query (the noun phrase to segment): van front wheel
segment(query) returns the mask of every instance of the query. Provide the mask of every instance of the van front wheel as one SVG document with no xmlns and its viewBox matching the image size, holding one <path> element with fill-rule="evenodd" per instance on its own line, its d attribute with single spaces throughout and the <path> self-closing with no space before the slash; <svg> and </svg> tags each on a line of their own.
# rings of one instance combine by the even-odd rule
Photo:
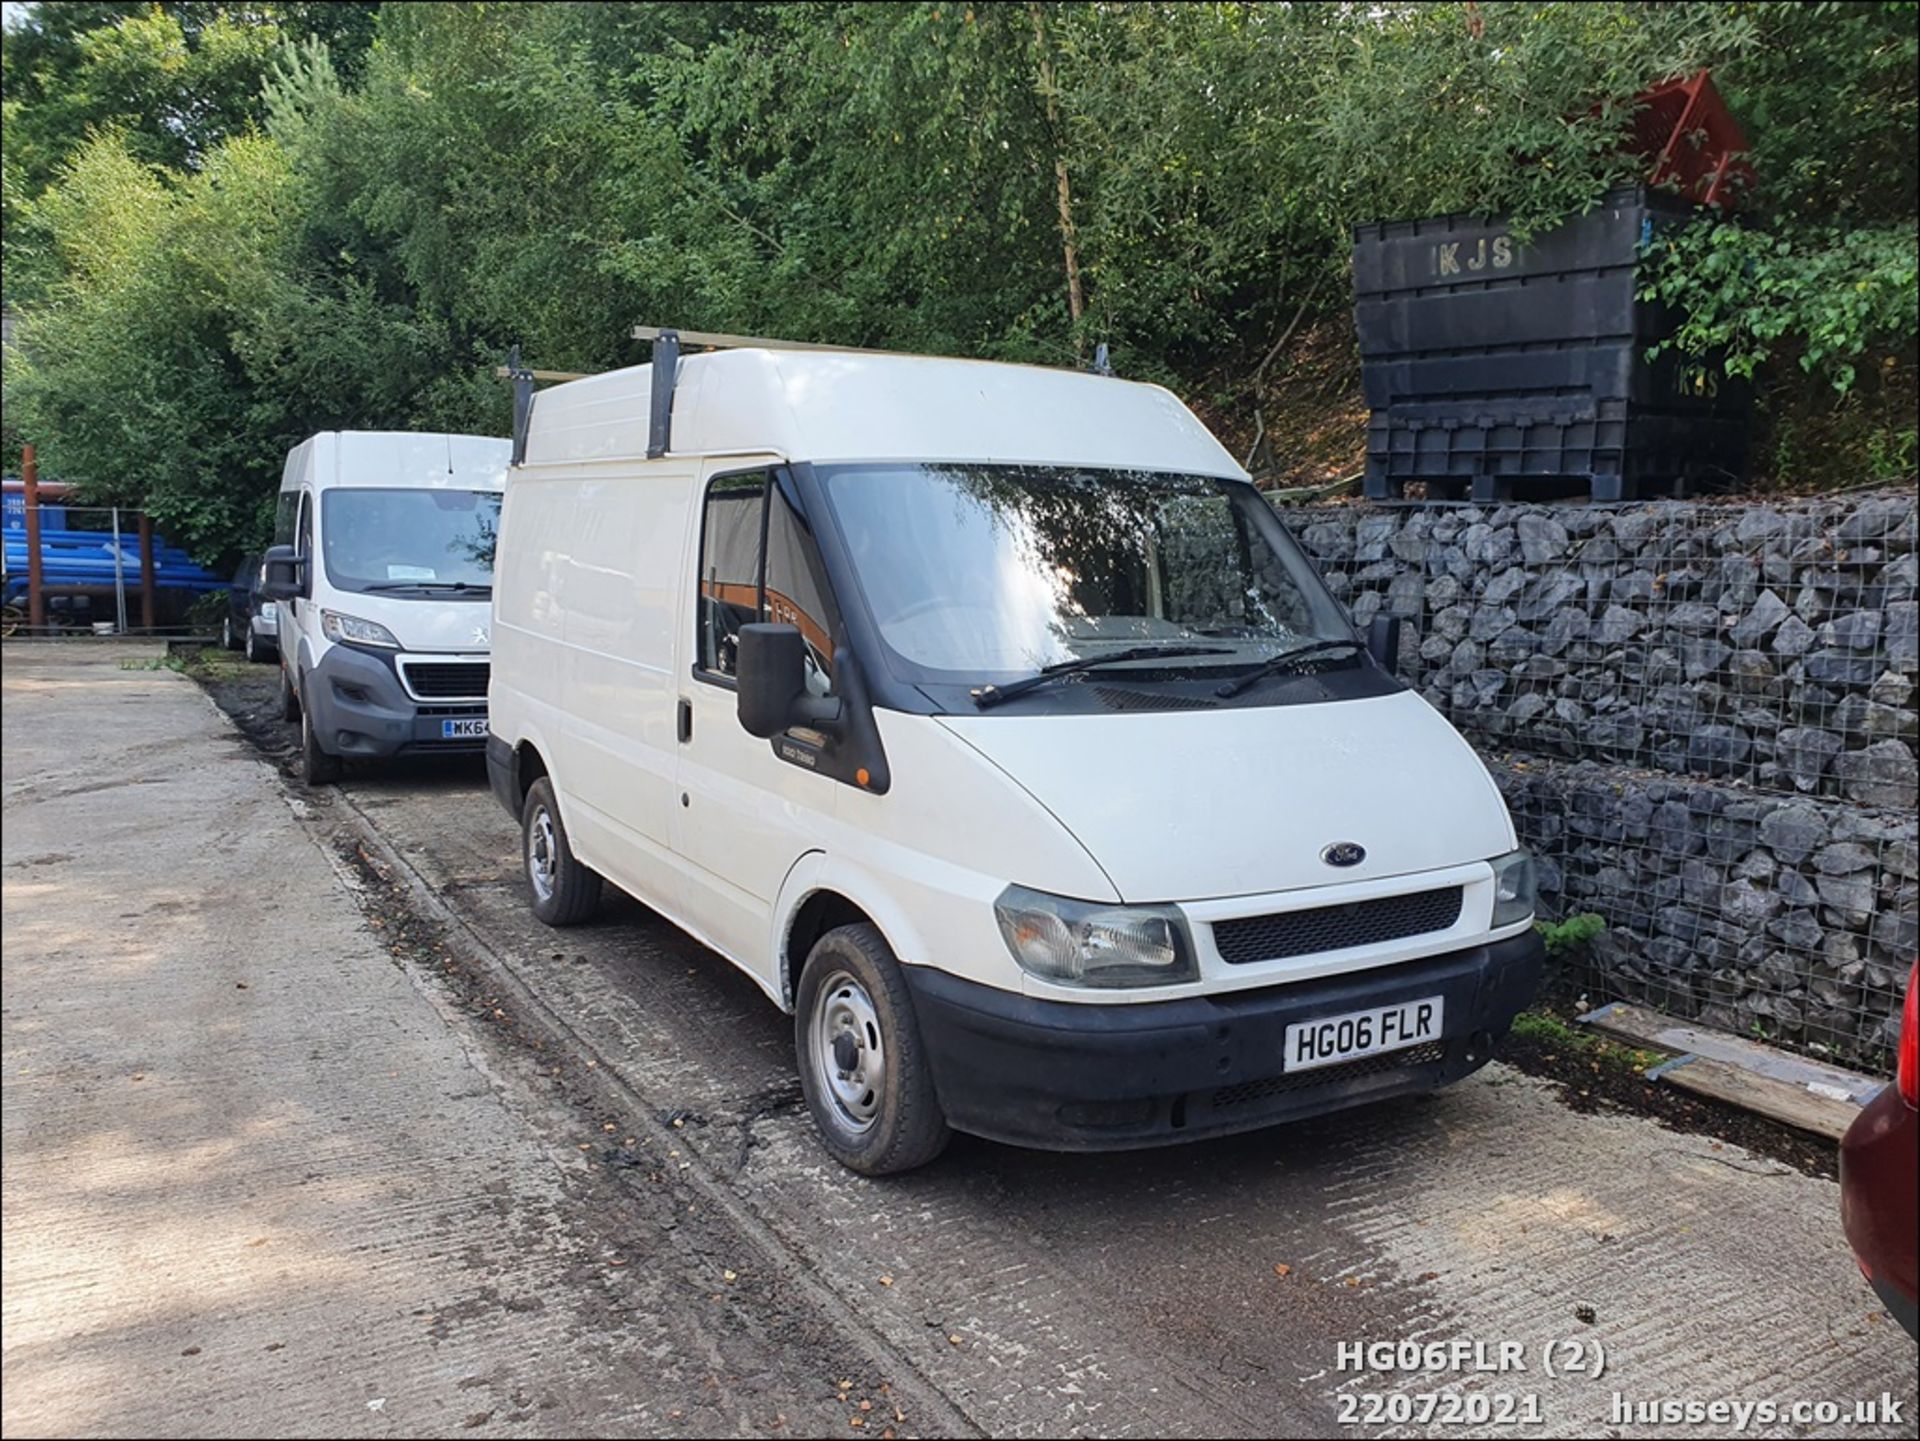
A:
<svg viewBox="0 0 1920 1441">
<path fill-rule="evenodd" d="M 834 929 L 815 942 L 800 980 L 795 1013 L 796 1044 L 802 1091 L 827 1151 L 851 1170 L 873 1176 L 907 1172 L 936 1158 L 951 1139 L 900 967 L 877 928 L 863 922 Z"/>
<path fill-rule="evenodd" d="M 317 787 L 339 782 L 343 771 L 343 762 L 340 757 L 326 752 L 321 746 L 311 711 L 303 710 L 300 717 L 302 752 L 302 778 L 308 787 Z"/>
<path fill-rule="evenodd" d="M 598 905 L 602 887 L 602 877 L 574 858 L 561 821 L 550 780 L 544 776 L 533 782 L 523 806 L 523 861 L 530 888 L 534 917 L 552 927 L 570 927 L 589 919 Z"/>
</svg>

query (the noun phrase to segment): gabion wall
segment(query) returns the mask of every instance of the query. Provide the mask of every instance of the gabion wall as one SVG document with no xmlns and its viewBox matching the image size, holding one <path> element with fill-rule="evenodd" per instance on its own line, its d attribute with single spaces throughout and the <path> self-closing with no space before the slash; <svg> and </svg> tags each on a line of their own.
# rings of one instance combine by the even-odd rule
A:
<svg viewBox="0 0 1920 1441">
<path fill-rule="evenodd" d="M 1362 627 L 1378 612 L 1403 617 L 1402 675 L 1482 750 L 1526 841 L 1546 859 L 1545 908 L 1551 916 L 1591 910 L 1609 923 L 1594 958 L 1596 999 L 1639 998 L 1673 1013 L 1876 1067 L 1885 1065 L 1916 944 L 1916 671 L 1920 671 L 1915 494 L 1908 490 L 1779 503 L 1655 502 L 1617 506 L 1495 505 L 1324 506 L 1282 512 Z"/>
</svg>

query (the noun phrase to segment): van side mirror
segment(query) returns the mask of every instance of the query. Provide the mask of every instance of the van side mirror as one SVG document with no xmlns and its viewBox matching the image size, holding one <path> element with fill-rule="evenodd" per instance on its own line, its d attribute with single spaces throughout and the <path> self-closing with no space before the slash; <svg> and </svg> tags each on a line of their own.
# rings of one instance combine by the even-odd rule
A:
<svg viewBox="0 0 1920 1441">
<path fill-rule="evenodd" d="M 767 740 L 798 724 L 828 731 L 838 730 L 842 703 L 835 697 L 815 697 L 806 692 L 805 641 L 796 625 L 752 622 L 741 627 L 736 641 L 737 716 L 747 733 Z"/>
<path fill-rule="evenodd" d="M 263 580 L 260 588 L 262 593 L 277 601 L 306 597 L 309 593 L 307 579 L 307 559 L 297 555 L 292 545 L 276 545 L 266 550 L 263 561 Z"/>
<path fill-rule="evenodd" d="M 1366 647 L 1369 653 L 1382 669 L 1391 674 L 1396 673 L 1399 654 L 1402 621 L 1400 617 L 1377 613 L 1370 621 L 1367 634 Z"/>
</svg>

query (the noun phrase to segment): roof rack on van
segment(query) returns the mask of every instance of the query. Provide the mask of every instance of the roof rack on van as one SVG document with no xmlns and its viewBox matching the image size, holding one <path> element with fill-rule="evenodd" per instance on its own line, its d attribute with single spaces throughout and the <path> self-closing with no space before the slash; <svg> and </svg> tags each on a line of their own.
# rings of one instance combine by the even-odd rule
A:
<svg viewBox="0 0 1920 1441">
<path fill-rule="evenodd" d="M 639 325 L 630 330 L 631 338 L 653 343 L 651 404 L 648 457 L 654 459 L 668 451 L 671 434 L 671 411 L 681 345 L 718 349 L 748 348 L 793 351 L 897 356 L 901 352 L 851 346 Z M 1107 343 L 1100 342 L 1089 370 L 1101 376 L 1113 376 Z M 520 414 L 516 401 L 516 421 Z"/>
<path fill-rule="evenodd" d="M 681 345 L 718 349 L 744 348 L 879 355 L 898 353 L 850 346 L 636 325 L 630 333 L 632 338 L 653 343 L 652 380 L 648 458 L 656 458 L 669 450 L 671 435 L 671 410 Z"/>
<path fill-rule="evenodd" d="M 533 402 L 535 381 L 562 382 L 586 378 L 587 373 L 530 369 L 523 365 L 518 344 L 511 348 L 506 364 L 495 368 L 495 377 L 510 380 L 513 385 L 513 416 L 511 464 L 519 466 L 524 460 L 530 418 Z"/>
</svg>

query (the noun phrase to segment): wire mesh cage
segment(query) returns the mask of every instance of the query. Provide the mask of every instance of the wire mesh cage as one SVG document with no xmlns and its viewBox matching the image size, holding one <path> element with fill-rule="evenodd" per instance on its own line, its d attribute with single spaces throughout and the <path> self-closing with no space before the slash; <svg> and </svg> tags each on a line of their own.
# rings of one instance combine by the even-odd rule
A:
<svg viewBox="0 0 1920 1441">
<path fill-rule="evenodd" d="M 1620 506 L 1347 507 L 1294 510 L 1286 518 L 1361 626 L 1379 613 L 1402 617 L 1401 675 L 1482 751 L 1526 842 L 1543 856 L 1547 914 L 1598 913 L 1608 928 L 1589 953 L 1600 998 L 1638 998 L 1707 1023 L 1880 1067 L 1896 1035 L 1901 990 L 1920 939 L 1916 877 L 1916 510 L 1911 490 L 1784 503 L 1670 502 Z"/>
</svg>

